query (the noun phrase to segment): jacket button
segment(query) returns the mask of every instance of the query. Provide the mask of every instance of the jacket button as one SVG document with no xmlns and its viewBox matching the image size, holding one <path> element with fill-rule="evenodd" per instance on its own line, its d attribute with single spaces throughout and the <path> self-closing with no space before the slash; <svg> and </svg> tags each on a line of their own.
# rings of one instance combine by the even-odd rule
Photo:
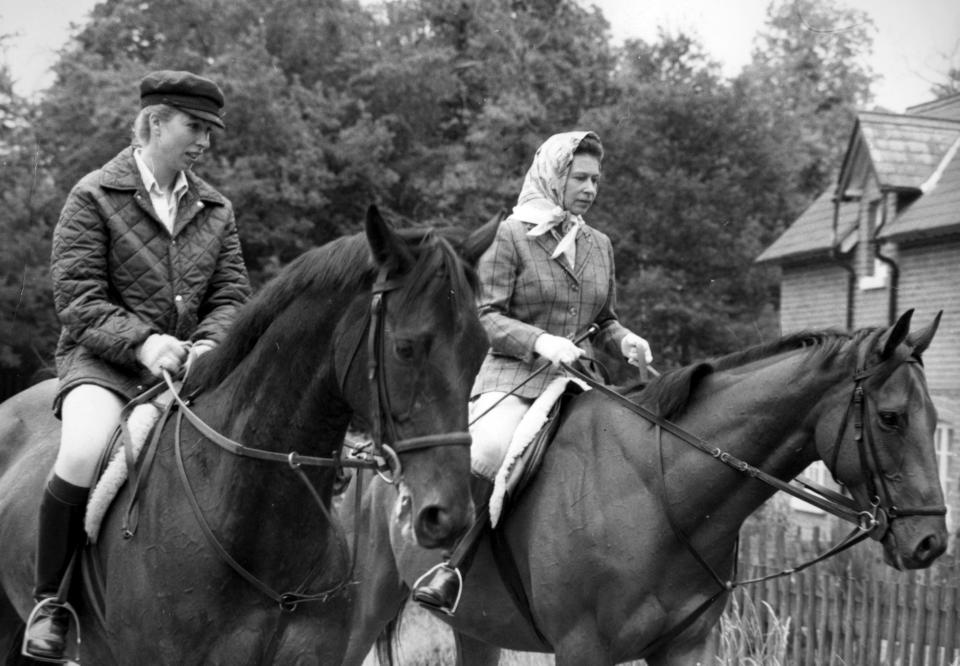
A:
<svg viewBox="0 0 960 666">
<path fill-rule="evenodd" d="M 569 309 L 569 313 L 572 315 L 576 315 L 577 311 L 575 307 L 570 307 Z"/>
</svg>

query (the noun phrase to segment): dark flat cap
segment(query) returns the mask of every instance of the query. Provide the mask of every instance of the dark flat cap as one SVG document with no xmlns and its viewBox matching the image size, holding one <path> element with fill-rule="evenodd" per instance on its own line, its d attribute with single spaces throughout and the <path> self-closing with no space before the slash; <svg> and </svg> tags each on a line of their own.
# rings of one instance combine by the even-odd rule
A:
<svg viewBox="0 0 960 666">
<path fill-rule="evenodd" d="M 224 128 L 222 109 L 224 104 L 224 97 L 219 87 L 212 81 L 186 71 L 163 70 L 149 73 L 142 80 L 140 86 L 141 109 L 156 104 L 166 104 L 177 108 L 191 115 Z"/>
</svg>

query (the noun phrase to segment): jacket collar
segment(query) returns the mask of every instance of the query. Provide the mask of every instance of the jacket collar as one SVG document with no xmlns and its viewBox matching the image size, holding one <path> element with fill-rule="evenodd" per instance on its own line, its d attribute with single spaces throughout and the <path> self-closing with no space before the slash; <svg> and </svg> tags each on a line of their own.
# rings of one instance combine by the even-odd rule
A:
<svg viewBox="0 0 960 666">
<path fill-rule="evenodd" d="M 122 151 L 101 168 L 100 186 L 109 189 L 133 191 L 145 189 L 134 159 L 132 145 Z M 226 205 L 226 199 L 218 192 L 190 171 L 185 171 L 189 188 L 187 196 L 192 195 L 203 201 L 205 205 Z"/>
<path fill-rule="evenodd" d="M 585 224 L 580 226 L 576 239 L 577 244 L 575 266 L 571 268 L 563 255 L 549 259 L 559 264 L 562 268 L 579 282 L 582 276 L 586 262 L 591 261 L 596 247 L 594 236 L 594 230 Z M 530 238 L 542 247 L 550 258 L 559 241 L 550 233 Z"/>
</svg>

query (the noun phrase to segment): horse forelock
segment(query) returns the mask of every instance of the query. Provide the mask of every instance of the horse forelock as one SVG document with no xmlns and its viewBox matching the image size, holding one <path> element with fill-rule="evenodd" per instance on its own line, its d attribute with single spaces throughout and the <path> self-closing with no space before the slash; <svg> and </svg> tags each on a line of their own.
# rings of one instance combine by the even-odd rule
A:
<svg viewBox="0 0 960 666">
<path fill-rule="evenodd" d="M 398 310 L 413 313 L 423 310 L 421 304 L 441 304 L 447 308 L 444 321 L 449 321 L 456 330 L 462 325 L 464 317 L 475 310 L 474 297 L 478 284 L 474 270 L 461 259 L 447 239 L 429 229 L 403 230 L 399 234 L 407 243 L 415 258 L 415 265 L 407 272 L 402 286 L 396 295 Z"/>
</svg>

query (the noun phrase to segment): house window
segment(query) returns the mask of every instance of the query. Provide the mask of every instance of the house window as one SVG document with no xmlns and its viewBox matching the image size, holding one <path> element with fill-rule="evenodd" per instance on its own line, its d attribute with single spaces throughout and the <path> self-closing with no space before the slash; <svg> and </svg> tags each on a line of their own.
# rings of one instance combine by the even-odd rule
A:
<svg viewBox="0 0 960 666">
<path fill-rule="evenodd" d="M 860 276 L 858 283 L 860 290 L 878 289 L 886 287 L 888 283 L 889 271 L 889 266 L 878 259 L 874 259 L 872 263 L 872 269 L 869 275 Z"/>
<path fill-rule="evenodd" d="M 821 461 L 817 461 L 806 468 L 803 473 L 803 477 L 807 480 L 820 486 L 829 487 L 833 487 L 834 485 L 826 465 Z M 808 513 L 819 514 L 825 514 L 824 510 L 796 497 L 791 496 L 790 501 L 791 508 Z"/>
<path fill-rule="evenodd" d="M 865 223 L 865 227 L 861 231 L 863 236 L 861 245 L 863 256 L 860 270 L 861 274 L 858 280 L 859 290 L 881 289 L 888 285 L 889 266 L 873 255 L 879 241 L 874 237 L 882 222 L 882 199 L 869 202 Z"/>
</svg>

